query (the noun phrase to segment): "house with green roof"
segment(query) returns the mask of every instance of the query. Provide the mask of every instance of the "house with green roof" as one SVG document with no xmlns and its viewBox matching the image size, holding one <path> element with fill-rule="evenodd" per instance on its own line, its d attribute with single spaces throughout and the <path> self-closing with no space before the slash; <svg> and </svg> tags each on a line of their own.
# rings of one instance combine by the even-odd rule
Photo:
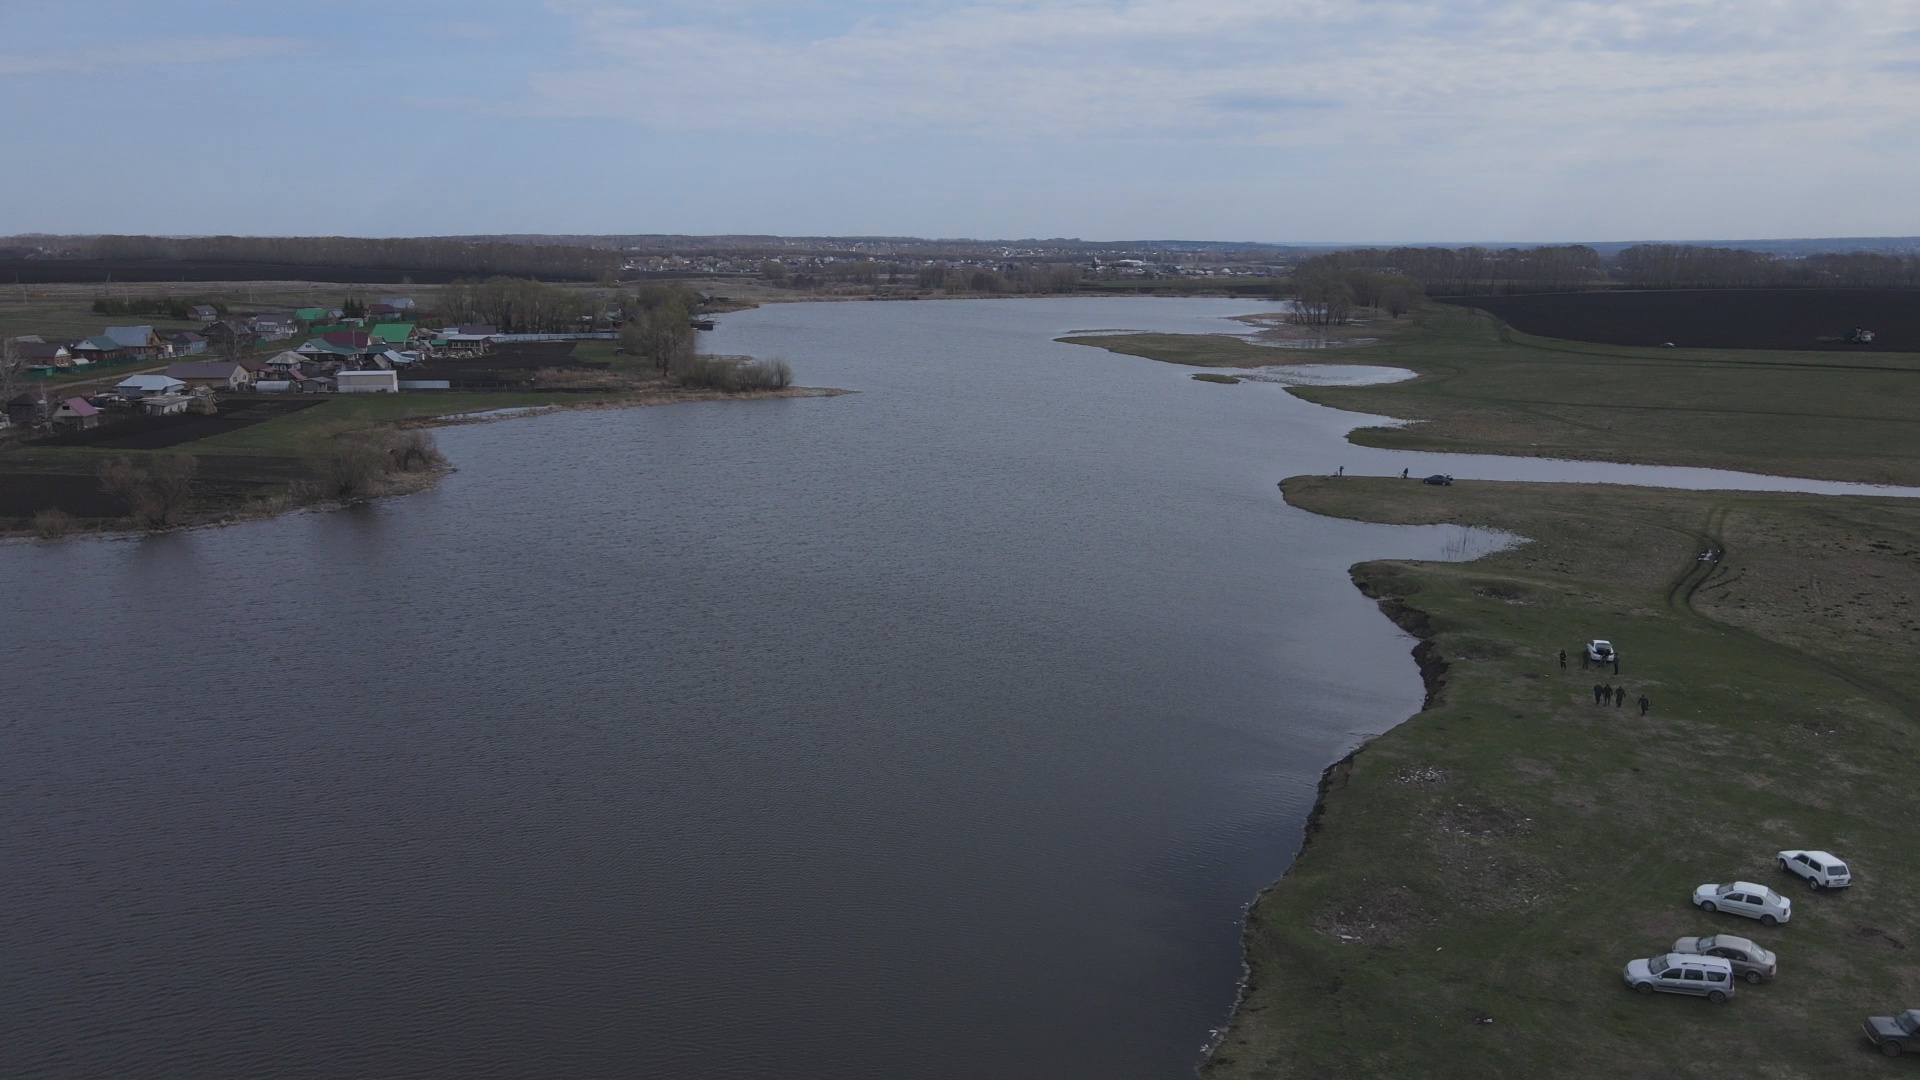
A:
<svg viewBox="0 0 1920 1080">
<path fill-rule="evenodd" d="M 322 322 L 331 317 L 330 311 L 324 308 L 312 307 L 299 309 L 294 312 L 294 317 L 297 321 L 311 325 Z"/>
<path fill-rule="evenodd" d="M 403 346 L 411 340 L 415 332 L 415 323 L 383 323 L 374 326 L 370 332 L 372 338 L 396 346 Z"/>
</svg>

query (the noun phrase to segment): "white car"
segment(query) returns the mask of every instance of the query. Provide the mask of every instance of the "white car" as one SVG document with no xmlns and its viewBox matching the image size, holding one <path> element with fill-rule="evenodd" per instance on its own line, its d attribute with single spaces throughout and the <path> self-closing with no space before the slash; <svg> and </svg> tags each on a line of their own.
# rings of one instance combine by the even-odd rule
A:
<svg viewBox="0 0 1920 1080">
<path fill-rule="evenodd" d="M 1722 911 L 1756 919 L 1768 926 L 1787 923 L 1791 917 L 1791 902 L 1769 888 L 1754 883 L 1737 881 L 1729 884 L 1704 884 L 1694 891 L 1692 902 L 1706 912 Z"/>
<path fill-rule="evenodd" d="M 1627 985 L 1639 993 L 1648 994 L 1658 991 L 1703 996 L 1716 1003 L 1725 1002 L 1735 991 L 1733 967 L 1729 961 L 1720 957 L 1677 954 L 1664 954 L 1645 959 L 1635 959 L 1627 964 L 1623 973 Z"/>
<path fill-rule="evenodd" d="M 1810 888 L 1816 890 L 1823 888 L 1848 888 L 1851 884 L 1850 870 L 1847 865 L 1833 854 L 1820 850 L 1783 850 L 1778 853 L 1778 862 L 1781 869 L 1799 876 L 1806 880 Z"/>
<path fill-rule="evenodd" d="M 1587 659 L 1591 662 L 1601 664 L 1613 663 L 1617 661 L 1617 654 L 1609 640 L 1596 639 L 1589 642 L 1586 648 Z"/>
</svg>

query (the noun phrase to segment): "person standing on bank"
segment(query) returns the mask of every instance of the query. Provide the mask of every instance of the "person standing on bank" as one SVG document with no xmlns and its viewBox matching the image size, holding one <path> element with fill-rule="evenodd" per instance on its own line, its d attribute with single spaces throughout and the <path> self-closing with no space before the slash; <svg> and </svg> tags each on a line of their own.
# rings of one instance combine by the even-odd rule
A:
<svg viewBox="0 0 1920 1080">
<path fill-rule="evenodd" d="M 1647 714 L 1650 708 L 1650 701 L 1646 695 L 1642 694 L 1638 700 L 1640 714 L 1643 718 Z"/>
<path fill-rule="evenodd" d="M 1559 666 L 1564 671 L 1567 667 L 1567 656 L 1565 650 L 1561 649 L 1558 656 Z"/>
</svg>

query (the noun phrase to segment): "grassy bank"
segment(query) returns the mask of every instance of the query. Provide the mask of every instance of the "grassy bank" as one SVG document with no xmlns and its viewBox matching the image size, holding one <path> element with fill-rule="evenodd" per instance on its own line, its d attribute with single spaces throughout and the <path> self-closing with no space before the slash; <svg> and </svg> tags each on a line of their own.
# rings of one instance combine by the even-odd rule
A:
<svg viewBox="0 0 1920 1080">
<path fill-rule="evenodd" d="M 1285 484 L 1289 501 L 1319 513 L 1371 521 L 1491 525 L 1533 538 L 1523 547 L 1466 564 L 1362 563 L 1355 582 L 1427 642 L 1430 706 L 1334 771 L 1307 846 L 1285 879 L 1252 908 L 1247 935 L 1250 987 L 1229 1035 L 1204 1072 L 1210 1077 L 1723 1075 L 1846 1076 L 1895 1072 L 1859 1036 L 1860 1017 L 1920 1001 L 1920 919 L 1911 903 L 1920 875 L 1911 827 L 1920 763 L 1920 677 L 1909 661 L 1920 630 L 1910 598 L 1920 593 L 1920 507 L 1903 501 L 1490 483 L 1434 488 L 1392 480 L 1297 478 Z M 1742 989 L 1730 1005 L 1628 992 L 1618 974 L 1628 959 L 1660 953 L 1678 936 L 1720 930 L 1756 938 L 1781 955 L 1779 981 Z M 1695 885 L 1739 877 L 1771 884 L 1796 900 L 1795 920 L 1776 930 L 1688 906 Z M 1860 883 L 1846 894 L 1812 896 L 1770 865 L 1776 849 L 1827 846 L 1849 857 Z M 1583 671 L 1576 647 L 1593 636 L 1610 636 L 1623 649 L 1622 673 Z M 1594 682 L 1627 686 L 1627 708 L 1593 705 Z M 1696 561 L 1706 547 L 1725 550 L 1720 563 Z M 1632 703 L 1644 692 L 1654 707 L 1643 719 Z"/>
<path fill-rule="evenodd" d="M 1389 363 L 1419 372 L 1417 379 L 1379 387 L 1294 387 L 1290 392 L 1323 405 L 1416 421 L 1403 428 L 1361 428 L 1350 437 L 1358 444 L 1388 448 L 1703 466 L 1875 483 L 1920 484 L 1920 416 L 1910 403 L 1920 388 L 1920 355 L 1628 348 L 1528 337 L 1472 310 L 1430 305 L 1381 343 L 1299 355 L 1224 336 L 1145 334 L 1072 338 L 1068 341 L 1190 366 L 1241 367 L 1307 362 Z"/>
<path fill-rule="evenodd" d="M 169 524 L 187 526 L 269 515 L 303 506 L 340 500 L 339 463 L 342 446 L 388 454 L 397 428 L 434 427 L 443 418 L 504 409 L 634 407 L 750 398 L 831 396 L 841 391 L 802 388 L 746 393 L 683 389 L 664 384 L 648 388 L 589 393 L 471 392 L 330 396 L 311 406 L 249 426 L 150 450 L 81 446 L 16 446 L 0 452 L 0 535 L 60 535 L 141 527 L 126 498 L 106 490 L 99 475 L 103 465 L 121 458 L 144 470 L 170 458 L 193 459 L 192 496 Z M 362 498 L 420 490 L 438 471 L 419 472 L 416 466 L 371 477 L 348 498 Z M 241 407 L 229 398 L 227 408 Z"/>
</svg>

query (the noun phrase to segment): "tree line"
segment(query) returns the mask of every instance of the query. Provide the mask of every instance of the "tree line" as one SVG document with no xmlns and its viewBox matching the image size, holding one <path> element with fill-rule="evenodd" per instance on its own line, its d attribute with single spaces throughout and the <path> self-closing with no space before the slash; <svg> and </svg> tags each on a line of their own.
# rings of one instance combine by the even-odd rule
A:
<svg viewBox="0 0 1920 1080">
<path fill-rule="evenodd" d="M 1686 245 L 1639 245 L 1625 249 L 1616 257 L 1613 276 L 1619 283 L 1636 288 L 1843 287 L 1920 288 L 1920 256 L 1862 252 L 1814 254 L 1794 259 L 1750 250 Z"/>
<path fill-rule="evenodd" d="M 1598 251 L 1583 245 L 1496 249 L 1474 246 L 1459 248 L 1421 247 L 1368 248 L 1331 252 L 1298 262 L 1293 270 L 1294 279 L 1358 270 L 1414 279 L 1428 292 L 1445 295 L 1469 295 L 1508 291 L 1572 291 L 1593 287 L 1604 280 L 1604 267 Z"/>
<path fill-rule="evenodd" d="M 201 298 L 146 297 L 122 298 L 99 297 L 92 302 L 91 309 L 94 313 L 109 316 L 143 316 L 184 321 L 192 319 L 190 309 L 196 306 L 207 306 L 213 308 L 219 316 L 224 318 L 228 313 L 226 302 L 217 299 Z"/>
<path fill-rule="evenodd" d="M 1301 261 L 1292 269 L 1296 288 L 1324 292 L 1324 281 L 1358 270 L 1418 280 L 1427 292 L 1443 295 L 1481 295 L 1512 292 L 1569 292 L 1614 287 L 1645 289 L 1769 287 L 1920 287 L 1920 256 L 1864 252 L 1819 254 L 1791 257 L 1745 249 L 1694 245 L 1648 244 L 1628 247 L 1609 259 L 1585 245 L 1495 249 L 1482 247 L 1447 248 L 1429 247 L 1368 248 L 1331 252 Z"/>
</svg>

